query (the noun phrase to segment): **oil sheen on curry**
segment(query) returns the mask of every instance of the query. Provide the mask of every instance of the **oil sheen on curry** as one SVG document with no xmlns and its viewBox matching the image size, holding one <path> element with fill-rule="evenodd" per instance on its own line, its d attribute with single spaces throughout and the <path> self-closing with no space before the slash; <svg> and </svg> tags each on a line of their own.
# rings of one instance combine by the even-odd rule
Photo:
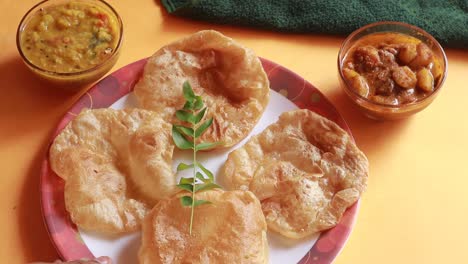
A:
<svg viewBox="0 0 468 264">
<path fill-rule="evenodd" d="M 389 32 L 372 34 L 364 37 L 355 44 L 347 55 L 343 65 L 343 74 L 346 80 L 353 90 L 361 96 L 369 99 L 374 102 L 387 105 L 401 105 L 417 101 L 424 98 L 433 92 L 442 76 L 442 69 L 440 60 L 435 56 L 430 48 L 419 39 L 404 34 Z"/>
<path fill-rule="evenodd" d="M 32 16 L 22 31 L 20 42 L 23 53 L 30 62 L 39 67 L 46 70 L 61 73 L 67 73 L 78 72 L 92 68 L 104 61 L 111 56 L 118 43 L 117 23 L 114 18 L 105 10 L 98 6 L 87 3 L 71 1 L 67 3 L 55 5 L 40 9 L 37 13 Z"/>
</svg>

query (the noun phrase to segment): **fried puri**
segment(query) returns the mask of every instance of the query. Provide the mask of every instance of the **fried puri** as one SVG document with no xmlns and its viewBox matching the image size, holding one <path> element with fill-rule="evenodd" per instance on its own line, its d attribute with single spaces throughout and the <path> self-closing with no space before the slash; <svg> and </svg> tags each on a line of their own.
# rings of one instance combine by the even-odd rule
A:
<svg viewBox="0 0 468 264">
<path fill-rule="evenodd" d="M 223 142 L 217 147 L 230 147 L 245 138 L 253 128 L 263 113 L 269 101 L 269 82 L 260 61 L 253 51 L 216 31 L 208 30 L 199 32 L 163 47 L 148 60 L 142 77 L 136 85 L 134 91 L 139 102 L 142 107 L 160 113 L 164 119 L 172 123 L 177 122 L 174 115 L 176 110 L 181 109 L 184 105 L 185 99 L 182 91 L 183 83 L 188 80 L 197 95 L 201 95 L 207 108 L 206 118 L 214 117 L 213 125 L 204 134 L 201 140 L 205 142 Z"/>
<path fill-rule="evenodd" d="M 366 157 L 358 148 L 351 137 L 335 123 L 308 110 L 304 109 L 284 113 L 280 116 L 278 121 L 268 127 L 261 133 L 253 137 L 242 147 L 230 153 L 223 169 L 225 182 L 229 189 L 237 189 L 250 190 L 260 199 L 262 207 L 269 229 L 290 238 L 301 238 L 335 226 L 340 220 L 345 210 L 357 201 L 362 193 L 366 188 L 368 173 L 368 161 Z"/>
<path fill-rule="evenodd" d="M 160 201 L 152 210 L 145 219 L 142 225 L 142 243 L 139 253 L 139 264 L 167 264 L 190 263 L 195 264 L 200 263 L 209 264 L 237 263 L 241 264 L 254 263 L 268 263 L 268 245 L 266 235 L 266 225 L 259 201 L 251 192 L 241 191 L 224 191 L 217 189 L 196 193 L 196 199 L 210 200 L 211 204 L 204 204 L 196 207 L 195 212 L 192 234 L 189 234 L 189 224 L 191 208 L 182 206 L 179 197 L 185 194 L 179 194 L 170 199 Z"/>
<path fill-rule="evenodd" d="M 72 121 L 65 128 L 55 139 L 50 149 L 50 164 L 53 171 L 65 181 L 64 195 L 66 208 L 75 224 L 84 229 L 108 233 L 115 233 L 131 231 L 137 229 L 144 217 L 157 201 L 175 193 L 175 177 L 172 171 L 172 156 L 174 148 L 171 137 L 171 125 L 150 111 L 135 109 L 116 110 L 110 109 L 99 109 L 97 110 L 84 110 Z"/>
</svg>

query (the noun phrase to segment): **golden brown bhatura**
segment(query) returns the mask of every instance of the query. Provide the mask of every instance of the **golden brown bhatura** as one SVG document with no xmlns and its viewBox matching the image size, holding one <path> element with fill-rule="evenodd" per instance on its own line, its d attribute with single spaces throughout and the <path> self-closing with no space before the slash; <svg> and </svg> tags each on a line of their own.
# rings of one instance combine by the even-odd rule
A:
<svg viewBox="0 0 468 264">
<path fill-rule="evenodd" d="M 50 164 L 53 171 L 65 181 L 64 195 L 66 208 L 75 224 L 84 229 L 108 233 L 116 233 L 137 230 L 144 217 L 157 201 L 175 193 L 175 177 L 172 171 L 172 156 L 174 148 L 171 137 L 171 125 L 151 111 L 136 109 L 115 110 L 111 109 L 98 109 L 96 110 L 84 110 L 64 128 L 54 141 L 50 149 Z"/>
<path fill-rule="evenodd" d="M 200 140 L 206 142 L 223 142 L 217 147 L 229 147 L 236 144 L 248 135 L 264 112 L 269 100 L 269 82 L 260 61 L 253 51 L 216 31 L 207 30 L 201 31 L 163 47 L 149 58 L 144 70 L 143 76 L 135 86 L 134 92 L 139 102 L 143 108 L 158 112 L 167 120 L 172 123 L 177 122 L 175 118 L 175 111 L 182 108 L 185 101 L 182 91 L 183 83 L 189 81 L 197 95 L 201 95 L 205 104 L 208 108 L 206 118 L 214 117 L 213 125 L 204 134 Z"/>
<path fill-rule="evenodd" d="M 231 152 L 223 168 L 223 178 L 229 189 L 250 190 L 260 199 L 268 226 L 271 230 L 290 238 L 301 238 L 335 226 L 340 220 L 346 209 L 355 203 L 366 188 L 368 173 L 368 161 L 366 157 L 358 148 L 351 137 L 335 123 L 309 110 L 305 109 L 282 113 L 277 122 L 271 125 L 259 134 L 253 137 L 242 147 Z"/>
<path fill-rule="evenodd" d="M 249 191 L 224 191 L 217 189 L 196 193 L 196 199 L 210 200 L 211 204 L 203 204 L 195 208 L 192 235 L 189 234 L 190 207 L 182 206 L 179 197 L 188 193 L 181 193 L 171 198 L 160 201 L 152 210 L 145 219 L 142 225 L 142 244 L 139 251 L 139 264 L 170 264 L 189 263 L 196 264 L 235 263 L 246 264 L 269 263 L 267 238 L 266 233 L 266 225 L 259 200 Z"/>
</svg>

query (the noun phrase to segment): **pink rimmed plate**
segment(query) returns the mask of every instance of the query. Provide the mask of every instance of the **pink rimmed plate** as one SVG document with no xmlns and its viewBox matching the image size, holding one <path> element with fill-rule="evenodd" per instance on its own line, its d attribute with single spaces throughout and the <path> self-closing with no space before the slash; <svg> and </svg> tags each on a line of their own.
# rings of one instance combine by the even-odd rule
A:
<svg viewBox="0 0 468 264">
<path fill-rule="evenodd" d="M 43 162 L 41 173 L 41 196 L 43 217 L 51 239 L 59 254 L 65 260 L 71 260 L 83 258 L 91 258 L 95 255 L 108 255 L 117 263 L 137 262 L 136 253 L 138 248 L 139 236 L 134 234 L 122 239 L 105 237 L 81 231 L 72 223 L 65 208 L 63 193 L 64 189 L 64 182 L 51 170 L 46 156 Z M 272 90 L 270 104 L 253 133 L 258 133 L 270 123 L 274 122 L 277 115 L 284 111 L 296 108 L 307 108 L 337 123 L 351 135 L 349 127 L 334 107 L 319 90 L 296 74 L 281 66 L 265 59 L 261 59 L 264 68 L 270 81 L 270 86 Z M 339 224 L 335 227 L 318 235 L 299 242 L 284 241 L 273 234 L 269 234 L 270 250 L 270 258 L 272 263 L 282 263 L 286 260 L 291 263 L 329 264 L 333 261 L 345 244 L 356 219 L 359 201 L 347 210 Z M 131 97 L 134 84 L 139 78 L 147 61 L 144 59 L 128 65 L 122 68 L 103 79 L 79 99 L 69 110 L 60 122 L 51 140 L 84 108 L 121 108 L 127 106 L 135 106 L 135 101 Z"/>
</svg>

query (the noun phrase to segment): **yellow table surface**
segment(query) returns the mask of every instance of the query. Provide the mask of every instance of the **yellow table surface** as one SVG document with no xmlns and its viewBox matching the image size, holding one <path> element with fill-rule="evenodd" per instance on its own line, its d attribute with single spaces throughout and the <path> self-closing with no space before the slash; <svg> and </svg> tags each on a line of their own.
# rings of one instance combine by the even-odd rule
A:
<svg viewBox="0 0 468 264">
<path fill-rule="evenodd" d="M 168 15 L 159 4 L 159 0 L 121 1 L 112 0 L 111 3 L 121 15 L 125 25 L 125 39 L 120 59 L 114 69 L 150 55 L 165 44 L 202 29 L 216 29 L 254 49 L 258 55 L 276 62 L 299 74 L 319 88 L 333 103 L 348 123 L 359 146 L 368 156 L 370 163 L 370 175 L 368 189 L 363 198 L 355 227 L 347 244 L 336 260 L 335 264 L 358 263 L 467 263 L 468 239 L 468 114 L 468 51 L 447 50 L 449 65 L 449 75 L 438 98 L 425 111 L 405 120 L 390 122 L 376 122 L 363 117 L 351 104 L 340 89 L 337 74 L 336 57 L 343 38 L 312 35 L 290 35 L 244 28 L 217 25 L 186 20 Z M 27 0 L 1 0 L 0 5 L 0 140 L 0 201 L 0 262 L 21 263 L 40 260 L 51 261 L 58 257 L 49 239 L 41 215 L 39 195 L 39 170 L 51 134 L 60 118 L 85 90 L 72 94 L 52 89 L 38 83 L 23 64 L 16 49 L 15 32 L 22 15 L 37 1 Z"/>
</svg>

